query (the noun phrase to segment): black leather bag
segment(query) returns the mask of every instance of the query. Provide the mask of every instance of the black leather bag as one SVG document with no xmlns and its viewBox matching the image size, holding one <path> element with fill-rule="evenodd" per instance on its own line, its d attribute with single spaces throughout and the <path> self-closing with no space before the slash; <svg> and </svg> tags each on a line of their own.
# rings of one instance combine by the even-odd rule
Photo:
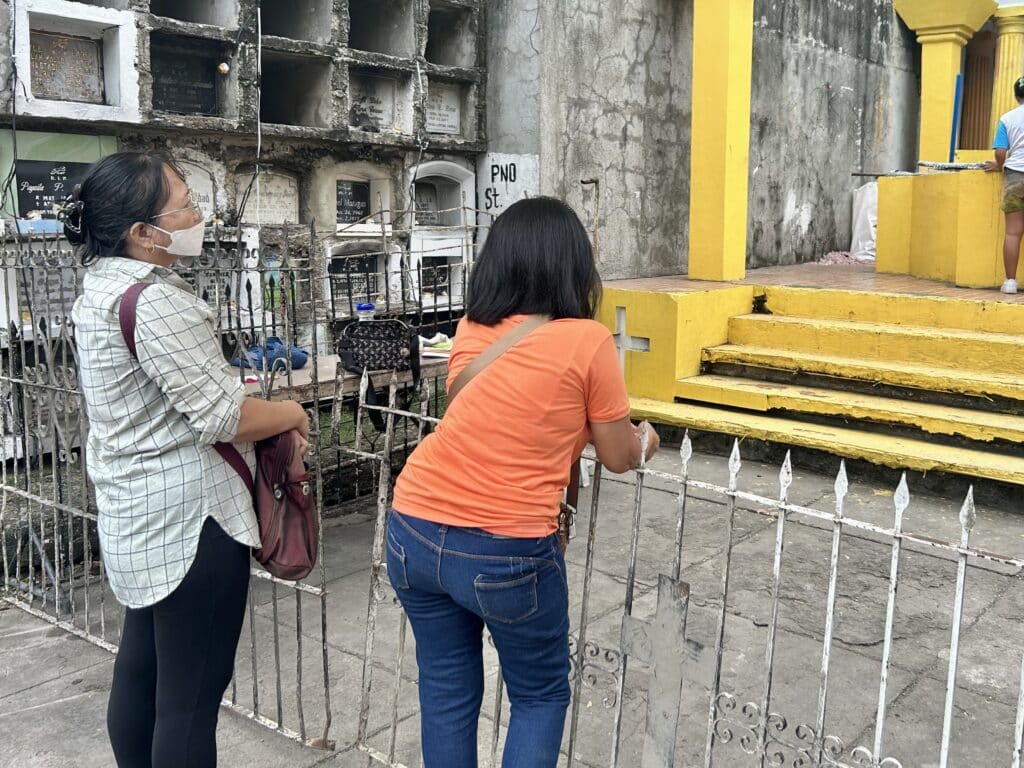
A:
<svg viewBox="0 0 1024 768">
<path fill-rule="evenodd" d="M 402 321 L 395 319 L 355 321 L 346 326 L 338 343 L 337 352 L 346 370 L 360 375 L 364 372 L 411 371 L 414 391 L 418 386 L 420 379 L 420 348 L 418 331 Z M 386 405 L 388 399 L 371 386 L 367 390 L 366 399 L 367 405 Z M 384 418 L 380 411 L 370 410 L 367 414 L 378 431 L 384 431 Z"/>
</svg>

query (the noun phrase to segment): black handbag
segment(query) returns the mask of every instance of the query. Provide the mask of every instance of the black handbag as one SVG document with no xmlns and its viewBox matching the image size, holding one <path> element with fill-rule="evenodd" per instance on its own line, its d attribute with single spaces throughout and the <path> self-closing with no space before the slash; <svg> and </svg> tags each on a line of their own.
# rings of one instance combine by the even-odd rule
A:
<svg viewBox="0 0 1024 768">
<path fill-rule="evenodd" d="M 420 348 L 418 331 L 399 319 L 358 320 L 346 326 L 338 343 L 337 352 L 346 370 L 361 375 L 365 372 L 411 371 L 414 391 L 418 386 L 420 379 Z M 366 392 L 366 403 L 373 406 L 386 405 L 388 399 L 371 385 Z M 382 412 L 370 409 L 367 414 L 378 431 L 384 431 L 384 420 Z"/>
</svg>

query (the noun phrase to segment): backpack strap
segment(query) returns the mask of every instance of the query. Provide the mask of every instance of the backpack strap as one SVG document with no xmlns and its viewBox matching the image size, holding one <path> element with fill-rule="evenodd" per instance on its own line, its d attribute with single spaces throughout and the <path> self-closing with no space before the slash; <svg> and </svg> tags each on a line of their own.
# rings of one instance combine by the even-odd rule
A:
<svg viewBox="0 0 1024 768">
<path fill-rule="evenodd" d="M 122 296 L 118 312 L 119 323 L 123 339 L 133 359 L 138 360 L 137 345 L 135 336 L 137 321 L 137 307 L 139 298 L 142 293 L 152 283 L 145 283 L 139 282 L 129 287 Z M 251 494 L 254 494 L 254 480 L 253 475 L 247 463 L 242 455 L 234 445 L 230 443 L 218 442 L 212 446 L 217 452 L 239 476 Z"/>
</svg>

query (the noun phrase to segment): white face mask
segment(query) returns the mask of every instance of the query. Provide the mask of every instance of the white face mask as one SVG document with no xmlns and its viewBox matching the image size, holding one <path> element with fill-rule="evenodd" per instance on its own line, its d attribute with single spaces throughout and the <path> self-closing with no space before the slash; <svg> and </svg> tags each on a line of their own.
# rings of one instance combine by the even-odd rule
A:
<svg viewBox="0 0 1024 768">
<path fill-rule="evenodd" d="M 164 250 L 171 255 L 186 257 L 195 257 L 201 255 L 205 229 L 205 221 L 200 221 L 192 227 L 179 230 L 171 231 L 165 230 L 155 225 L 149 224 L 155 229 L 169 236 L 171 241 L 168 246 L 155 246 Z"/>
</svg>

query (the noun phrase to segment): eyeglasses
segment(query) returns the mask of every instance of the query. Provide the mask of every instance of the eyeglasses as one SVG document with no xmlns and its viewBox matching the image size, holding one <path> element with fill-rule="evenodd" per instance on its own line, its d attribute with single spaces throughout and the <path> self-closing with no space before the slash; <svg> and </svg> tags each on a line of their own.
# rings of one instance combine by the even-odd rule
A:
<svg viewBox="0 0 1024 768">
<path fill-rule="evenodd" d="M 203 212 L 199 204 L 196 199 L 194 191 L 188 188 L 187 195 L 187 205 L 181 208 L 163 212 L 156 215 L 150 219 L 153 220 L 176 213 L 190 210 L 200 216 L 203 216 Z"/>
</svg>

